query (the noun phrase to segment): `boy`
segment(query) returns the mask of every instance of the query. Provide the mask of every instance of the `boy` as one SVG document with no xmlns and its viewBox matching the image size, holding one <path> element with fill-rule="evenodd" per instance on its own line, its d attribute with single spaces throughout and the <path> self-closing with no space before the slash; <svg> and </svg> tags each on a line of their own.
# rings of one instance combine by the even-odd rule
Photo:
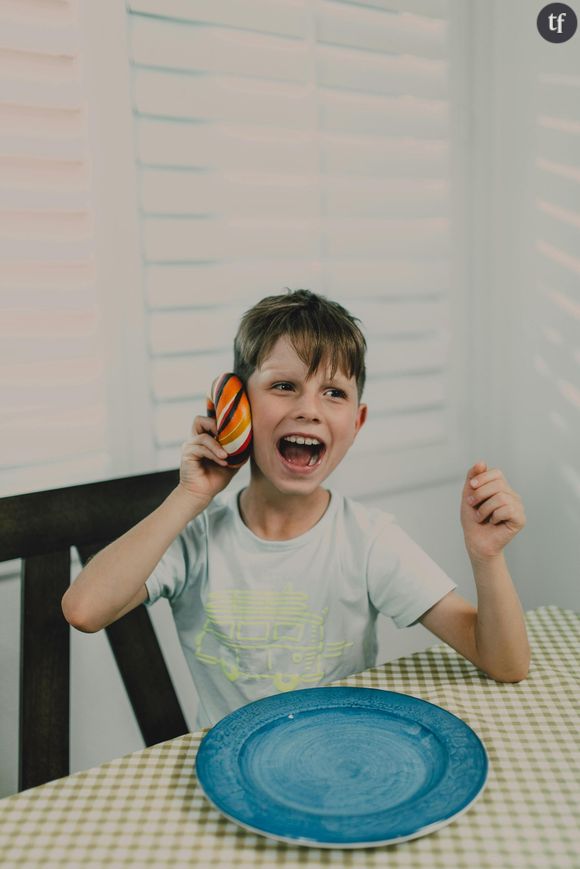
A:
<svg viewBox="0 0 580 869">
<path fill-rule="evenodd" d="M 215 418 L 196 416 L 191 440 L 183 444 L 179 485 L 154 512 L 92 559 L 63 597 L 63 611 L 69 623 L 84 631 L 98 631 L 143 602 L 151 606 L 161 595 L 169 598 L 180 641 L 199 694 L 198 728 L 211 726 L 229 712 L 253 700 L 281 691 L 326 684 L 377 664 L 376 621 L 378 611 L 390 616 L 400 628 L 418 621 L 495 680 L 514 682 L 526 677 L 529 664 L 529 648 L 522 609 L 502 554 L 503 547 L 525 524 L 523 506 L 498 469 L 490 470 L 481 462 L 469 469 L 462 496 L 461 520 L 478 592 L 477 610 L 454 591 L 456 585 L 397 524 L 394 516 L 322 488 L 322 483 L 345 456 L 367 418 L 367 406 L 361 402 L 365 379 L 365 340 L 353 317 L 341 306 L 305 289 L 265 298 L 244 314 L 234 342 L 234 371 L 244 382 L 251 406 L 253 433 L 250 486 L 216 498 L 238 472 L 229 468 L 217 439 Z"/>
</svg>

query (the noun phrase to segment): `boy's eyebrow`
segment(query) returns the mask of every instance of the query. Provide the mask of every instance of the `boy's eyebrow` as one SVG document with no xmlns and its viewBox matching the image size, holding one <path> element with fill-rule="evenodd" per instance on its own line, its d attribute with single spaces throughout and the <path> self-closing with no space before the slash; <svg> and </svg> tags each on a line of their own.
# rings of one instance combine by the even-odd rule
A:
<svg viewBox="0 0 580 869">
<path fill-rule="evenodd" d="M 281 369 L 276 369 L 262 368 L 262 373 L 270 377 L 285 377 L 292 380 L 300 379 L 300 376 L 295 373 L 290 373 Z M 335 375 L 335 378 L 328 378 L 328 382 L 333 383 L 340 383 L 347 386 L 350 382 L 342 375 Z"/>
</svg>

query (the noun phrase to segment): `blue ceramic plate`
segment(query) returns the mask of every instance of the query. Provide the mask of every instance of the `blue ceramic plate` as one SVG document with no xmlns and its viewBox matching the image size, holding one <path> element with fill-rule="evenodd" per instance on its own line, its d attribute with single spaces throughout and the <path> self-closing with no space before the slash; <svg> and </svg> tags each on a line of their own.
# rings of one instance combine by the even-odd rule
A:
<svg viewBox="0 0 580 869">
<path fill-rule="evenodd" d="M 293 844 L 345 848 L 370 847 L 404 841 L 433 832 L 464 813 L 481 793 L 487 779 L 488 763 L 485 747 L 472 729 L 459 718 L 436 705 L 407 695 L 383 690 L 348 687 L 325 687 L 293 691 L 258 700 L 234 711 L 215 725 L 202 740 L 196 759 L 196 774 L 206 797 L 223 815 L 250 831 Z"/>
</svg>

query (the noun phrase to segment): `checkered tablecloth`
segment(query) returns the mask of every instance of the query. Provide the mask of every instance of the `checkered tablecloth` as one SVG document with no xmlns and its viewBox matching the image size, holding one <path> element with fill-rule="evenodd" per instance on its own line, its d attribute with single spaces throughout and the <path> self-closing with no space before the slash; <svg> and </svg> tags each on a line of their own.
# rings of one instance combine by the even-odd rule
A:
<svg viewBox="0 0 580 869">
<path fill-rule="evenodd" d="M 548 605 L 526 614 L 533 659 L 528 679 L 518 684 L 495 683 L 444 644 L 365 672 L 335 684 L 387 689 L 414 695 L 444 707 L 467 722 L 483 740 L 489 754 L 490 770 L 486 788 L 471 808 L 447 826 L 427 836 L 395 845 L 353 850 L 325 849 L 287 845 L 246 831 L 221 816 L 205 799 L 194 776 L 194 758 L 203 733 L 192 733 L 0 801 L 0 863 L 1 867 L 106 866 L 203 867 L 207 869 L 252 869 L 256 867 L 361 866 L 492 869 L 561 869 L 580 866 L 580 838 L 578 736 L 580 685 L 580 618 L 572 612 Z"/>
</svg>

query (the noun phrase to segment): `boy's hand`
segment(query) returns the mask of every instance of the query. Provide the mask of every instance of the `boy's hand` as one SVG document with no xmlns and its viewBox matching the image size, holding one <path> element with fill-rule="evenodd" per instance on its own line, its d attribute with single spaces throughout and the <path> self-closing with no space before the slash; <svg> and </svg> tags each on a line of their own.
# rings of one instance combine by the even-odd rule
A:
<svg viewBox="0 0 580 869">
<path fill-rule="evenodd" d="M 218 493 L 226 487 L 240 468 L 231 468 L 227 463 L 226 459 L 227 455 L 216 439 L 217 431 L 217 419 L 206 416 L 196 416 L 192 428 L 192 439 L 183 443 L 182 448 L 180 472 L 180 486 L 197 500 L 208 505 Z"/>
<path fill-rule="evenodd" d="M 460 515 L 467 550 L 471 560 L 486 560 L 500 554 L 505 546 L 527 523 L 521 498 L 509 485 L 500 469 L 487 469 L 485 462 L 478 462 L 468 472 L 462 495 Z"/>
</svg>

